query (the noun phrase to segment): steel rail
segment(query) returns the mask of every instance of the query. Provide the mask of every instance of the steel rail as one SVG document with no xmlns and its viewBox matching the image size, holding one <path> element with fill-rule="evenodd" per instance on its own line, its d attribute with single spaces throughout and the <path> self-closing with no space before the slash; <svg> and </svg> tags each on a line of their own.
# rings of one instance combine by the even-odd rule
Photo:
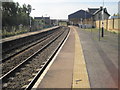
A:
<svg viewBox="0 0 120 90">
<path fill-rule="evenodd" d="M 59 44 L 50 56 L 48 57 L 47 62 L 46 61 L 40 70 L 29 84 L 25 89 L 26 90 L 31 90 L 33 86 L 41 75 L 43 73 L 47 66 L 53 58 L 63 43 L 69 34 L 70 30 L 68 30 L 67 34 Z"/>
<path fill-rule="evenodd" d="M 21 66 L 25 64 L 25 63 L 31 59 L 37 54 L 40 52 L 41 52 L 51 44 L 65 32 L 63 32 L 56 37 L 50 41 L 45 45 L 33 54 L 26 59 L 18 65 L 11 70 L 1 77 L 0 76 L 0 81 L 4 81 L 8 79 L 7 78 L 11 75 L 9 74 L 13 74 L 18 68 L 19 70 Z"/>
<path fill-rule="evenodd" d="M 18 46 L 15 46 L 14 48 L 3 51 L 2 53 L 6 53 L 7 52 L 15 49 L 19 47 L 21 47 L 25 45 L 34 41 L 36 41 L 34 40 L 32 41 L 30 41 L 26 43 L 24 43 Z M 42 34 L 54 31 L 55 29 L 59 29 L 61 27 L 56 27 L 58 28 L 54 28 L 48 31 L 42 32 L 38 34 Z M 46 36 L 47 35 L 43 35 L 42 37 Z M 37 35 L 37 34 L 36 33 L 36 35 Z M 0 61 L 1 61 L 1 60 L 0 59 Z"/>
<path fill-rule="evenodd" d="M 31 47 L 35 46 L 36 45 L 41 42 L 42 42 L 48 38 L 52 36 L 51 35 L 54 33 L 50 33 L 47 37 L 43 38 L 45 37 L 41 37 L 41 40 L 40 40 L 35 43 L 34 43 L 31 45 L 21 50 L 16 53 L 11 55 L 6 58 L 2 59 L 0 62 L 0 64 L 5 62 L 6 60 L 10 59 L 15 56 L 30 48 Z"/>
</svg>

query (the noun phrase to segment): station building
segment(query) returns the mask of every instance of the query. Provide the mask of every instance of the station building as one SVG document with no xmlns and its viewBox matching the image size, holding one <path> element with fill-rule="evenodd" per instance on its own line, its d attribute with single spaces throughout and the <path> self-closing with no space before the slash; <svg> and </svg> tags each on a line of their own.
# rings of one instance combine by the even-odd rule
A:
<svg viewBox="0 0 120 90">
<path fill-rule="evenodd" d="M 51 25 L 53 26 L 57 26 L 58 24 L 58 20 L 56 19 L 51 19 Z"/>
<path fill-rule="evenodd" d="M 82 27 L 88 27 L 88 28 L 92 27 L 96 27 L 96 21 L 98 20 L 102 20 L 102 9 L 103 11 L 102 7 L 98 8 L 88 8 L 88 10 L 80 10 L 73 13 L 69 15 L 68 14 L 69 23 L 75 25 L 81 26 L 82 24 Z M 110 15 L 107 11 L 106 7 L 105 9 L 104 7 L 104 19 L 108 19 Z"/>
<path fill-rule="evenodd" d="M 69 15 L 68 18 L 70 23 L 74 25 L 79 25 L 77 24 L 81 25 L 88 24 L 89 19 L 91 22 L 92 18 L 92 14 L 88 13 L 89 12 L 82 10 L 80 10 L 76 12 Z"/>
<path fill-rule="evenodd" d="M 34 23 L 35 28 L 37 29 L 41 29 L 46 28 L 50 26 L 51 26 L 51 22 L 50 17 L 34 17 L 35 22 Z"/>
</svg>

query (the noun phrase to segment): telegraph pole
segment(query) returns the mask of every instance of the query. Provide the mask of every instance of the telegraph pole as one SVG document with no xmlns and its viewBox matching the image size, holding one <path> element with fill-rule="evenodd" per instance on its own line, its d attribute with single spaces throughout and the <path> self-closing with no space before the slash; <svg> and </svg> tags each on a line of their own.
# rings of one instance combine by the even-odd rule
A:
<svg viewBox="0 0 120 90">
<path fill-rule="evenodd" d="M 104 37 L 104 0 L 103 0 L 103 4 L 102 11 L 102 32 L 101 36 Z"/>
<path fill-rule="evenodd" d="M 99 13 L 99 35 L 98 36 L 100 42 L 100 17 L 101 15 Z"/>
</svg>

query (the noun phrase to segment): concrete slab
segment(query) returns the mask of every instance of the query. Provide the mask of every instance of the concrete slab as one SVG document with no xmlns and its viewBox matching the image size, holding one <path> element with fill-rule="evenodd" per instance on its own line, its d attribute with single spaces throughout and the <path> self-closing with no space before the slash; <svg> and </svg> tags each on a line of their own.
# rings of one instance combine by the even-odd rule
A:
<svg viewBox="0 0 120 90">
<path fill-rule="evenodd" d="M 118 88 L 118 38 L 116 33 L 116 35 L 112 33 L 106 32 L 105 30 L 105 36 L 103 39 L 102 37 L 100 41 L 99 42 L 98 35 L 98 30 L 96 31 L 92 30 L 92 33 L 91 30 L 83 30 L 79 28 L 76 27 L 77 30 L 81 41 L 83 51 L 85 58 L 86 63 L 89 77 L 90 81 L 91 88 Z"/>
<path fill-rule="evenodd" d="M 74 59 L 75 48 L 75 44 L 74 31 L 73 33 L 72 29 L 69 37 L 65 44 L 58 55 L 50 68 L 47 73 L 44 77 L 39 86 L 37 87 L 40 88 L 71 88 L 72 86 L 73 67 Z"/>
</svg>

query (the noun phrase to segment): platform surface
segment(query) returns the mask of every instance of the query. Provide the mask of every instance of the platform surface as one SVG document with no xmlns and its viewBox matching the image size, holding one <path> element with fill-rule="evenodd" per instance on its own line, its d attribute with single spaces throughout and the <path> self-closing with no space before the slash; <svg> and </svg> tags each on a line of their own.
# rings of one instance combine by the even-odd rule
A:
<svg viewBox="0 0 120 90">
<path fill-rule="evenodd" d="M 104 35 L 103 39 L 101 36 L 100 41 L 99 40 L 98 36 L 99 30 L 93 30 L 91 29 L 87 30 L 81 29 L 77 27 L 76 28 L 77 30 L 80 38 L 84 55 L 88 72 L 89 77 L 90 81 L 90 84 L 91 88 L 118 88 L 118 35 L 107 31 L 104 31 Z"/>
<path fill-rule="evenodd" d="M 21 38 L 26 37 L 28 36 L 37 34 L 48 31 L 59 27 L 60 26 L 57 26 L 53 27 L 41 30 L 37 31 L 31 32 L 26 33 L 14 36 L 3 38 L 5 39 L 0 39 L 0 42 L 3 42 L 1 43 L 5 42 L 10 41 Z"/>
<path fill-rule="evenodd" d="M 40 82 L 37 87 L 38 89 L 41 88 L 118 88 L 118 39 L 117 41 L 118 38 L 116 34 L 105 32 L 105 37 L 103 38 L 101 38 L 100 42 L 98 39 L 98 31 L 96 32 L 88 30 L 86 30 L 76 27 L 70 26 L 71 30 L 70 34 L 66 42 L 54 61 L 48 71 Z"/>
<path fill-rule="evenodd" d="M 52 65 L 49 69 L 47 73 L 38 87 L 39 88 L 71 88 L 72 84 L 72 78 L 73 68 L 74 58 L 75 46 L 74 33 L 75 32 L 71 31 L 70 36 L 69 35 L 68 39 L 63 47 L 56 58 Z"/>
</svg>

